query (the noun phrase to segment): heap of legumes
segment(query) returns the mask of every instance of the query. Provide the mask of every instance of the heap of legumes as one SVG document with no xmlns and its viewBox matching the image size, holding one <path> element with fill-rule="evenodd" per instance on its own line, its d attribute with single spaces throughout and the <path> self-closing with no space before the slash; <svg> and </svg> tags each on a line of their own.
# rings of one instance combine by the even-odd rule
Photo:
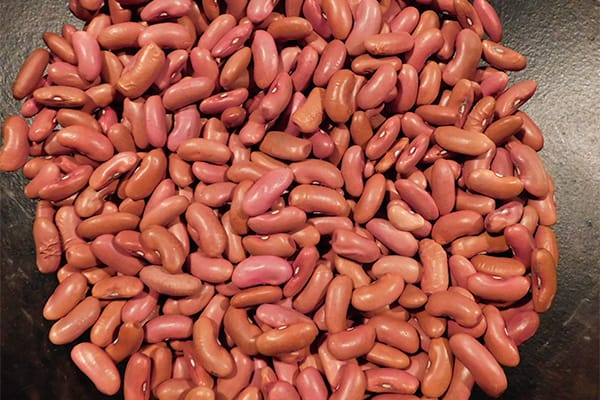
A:
<svg viewBox="0 0 600 400">
<path fill-rule="evenodd" d="M 38 200 L 33 229 L 39 272 L 56 275 L 59 283 L 43 308 L 43 317 L 54 322 L 48 335 L 52 344 L 72 344 L 71 359 L 104 395 L 122 392 L 125 399 L 353 400 L 468 399 L 475 384 L 491 397 L 501 396 L 508 384 L 503 368 L 519 365 L 519 345 L 533 336 L 556 293 L 558 252 L 552 226 L 556 221 L 553 183 L 537 153 L 545 142 L 538 126 L 519 108 L 536 92 L 534 80 L 509 84 L 508 72 L 526 67 L 525 56 L 501 44 L 503 33 L 498 15 L 486 0 L 286 0 L 151 0 L 71 0 L 68 7 L 86 26 L 64 25 L 61 33 L 45 32 L 45 47 L 34 50 L 20 69 L 13 87 L 14 98 L 23 101 L 20 114 L 4 120 L 0 170 L 21 170 L 29 180 L 24 195 Z"/>
</svg>

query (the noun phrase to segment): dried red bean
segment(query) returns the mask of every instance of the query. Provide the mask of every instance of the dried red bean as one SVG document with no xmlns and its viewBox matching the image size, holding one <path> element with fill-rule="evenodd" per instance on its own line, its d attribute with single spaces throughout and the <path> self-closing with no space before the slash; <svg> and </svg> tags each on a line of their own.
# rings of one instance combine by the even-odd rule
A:
<svg viewBox="0 0 600 400">
<path fill-rule="evenodd" d="M 537 153 L 543 146 L 543 133 L 519 107 L 537 90 L 534 80 L 508 87 L 507 71 L 525 68 L 526 57 L 502 44 L 502 27 L 495 11 L 486 0 L 421 0 L 419 9 L 405 2 L 340 0 L 237 1 L 143 0 L 71 0 L 70 11 L 88 23 L 84 31 L 67 24 L 61 36 L 47 32 L 43 36 L 49 50 L 36 49 L 23 64 L 12 88 L 15 99 L 23 99 L 22 116 L 35 117 L 30 127 L 22 117 L 11 116 L 4 122 L 0 171 L 23 169 L 30 180 L 24 194 L 40 200 L 34 226 L 38 269 L 44 273 L 57 272 L 60 283 L 44 309 L 44 317 L 56 321 L 50 332 L 50 341 L 66 344 L 91 329 L 90 342 L 76 345 L 72 359 L 103 393 L 116 393 L 121 383 L 113 364 L 131 356 L 123 377 L 125 398 L 160 398 L 209 399 L 309 398 L 313 399 L 412 398 L 416 396 L 468 398 L 474 382 L 493 397 L 501 394 L 507 383 L 499 365 L 518 365 L 518 345 L 531 337 L 539 325 L 538 313 L 549 310 L 557 290 L 558 245 L 549 225 L 556 223 L 555 187 Z"/>
</svg>

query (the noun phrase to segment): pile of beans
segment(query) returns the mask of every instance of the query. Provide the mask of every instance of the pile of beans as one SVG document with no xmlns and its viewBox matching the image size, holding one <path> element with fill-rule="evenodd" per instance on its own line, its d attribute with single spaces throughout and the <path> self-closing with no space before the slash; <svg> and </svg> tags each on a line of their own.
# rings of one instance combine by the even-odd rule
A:
<svg viewBox="0 0 600 400">
<path fill-rule="evenodd" d="M 11 116 L 4 121 L 0 170 L 22 170 L 29 180 L 24 194 L 38 201 L 33 230 L 40 272 L 56 273 L 59 283 L 43 309 L 43 317 L 54 322 L 48 335 L 51 343 L 64 344 L 90 337 L 72 347 L 72 360 L 103 394 L 123 391 L 125 399 L 305 399 L 468 399 L 474 384 L 495 398 L 508 388 L 503 368 L 520 364 L 518 346 L 533 335 L 556 294 L 558 249 L 552 226 L 556 221 L 553 183 L 537 153 L 543 146 L 542 132 L 520 108 L 535 92 L 537 83 L 525 80 L 510 86 L 507 72 L 526 67 L 524 56 L 501 44 L 503 27 L 487 0 L 290 0 L 286 1 L 256 0 L 70 0 L 69 9 L 86 23 L 82 31 L 65 24 L 61 34 L 46 32 L 42 37 L 48 49 L 36 48 L 23 65 L 12 88 L 15 99 L 22 100 L 21 116 Z"/>
</svg>

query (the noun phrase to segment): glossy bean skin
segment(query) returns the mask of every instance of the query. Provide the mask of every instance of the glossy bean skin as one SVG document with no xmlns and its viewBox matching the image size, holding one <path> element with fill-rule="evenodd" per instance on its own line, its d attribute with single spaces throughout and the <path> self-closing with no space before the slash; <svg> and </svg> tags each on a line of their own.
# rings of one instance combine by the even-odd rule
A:
<svg viewBox="0 0 600 400">
<path fill-rule="evenodd" d="M 537 312 L 544 312 L 549 309 L 553 301 L 557 291 L 557 275 L 554 258 L 548 250 L 542 248 L 534 250 L 531 255 L 532 285 L 534 310 Z"/>
<path fill-rule="evenodd" d="M 100 315 L 100 303 L 95 297 L 88 297 L 81 302 L 63 317 L 54 324 L 50 330 L 49 335 L 50 341 L 55 344 L 63 344 L 71 342 L 77 338 L 93 325 Z"/>
<path fill-rule="evenodd" d="M 276 355 L 289 352 L 300 349 L 309 344 L 316 338 L 317 333 L 317 329 L 312 323 L 300 322 L 281 329 L 268 331 L 264 333 L 257 338 L 257 348 L 260 353 L 266 355 Z"/>
<path fill-rule="evenodd" d="M 453 59 L 449 62 L 442 75 L 444 82 L 450 85 L 454 85 L 459 79 L 464 78 L 468 79 L 472 77 L 479 61 L 482 51 L 482 45 L 479 36 L 473 31 L 469 29 L 463 29 L 458 34 L 456 38 L 456 53 Z"/>
<path fill-rule="evenodd" d="M 348 52 L 348 54 L 354 56 L 360 54 L 364 51 L 364 40 L 369 36 L 378 32 L 381 26 L 383 17 L 379 5 L 374 2 L 367 1 L 360 3 L 356 10 L 355 23 L 346 40 L 346 45 Z"/>
<path fill-rule="evenodd" d="M 369 286 L 365 286 L 355 289 L 352 296 L 352 305 L 356 308 L 363 311 L 372 311 L 390 304 L 400 296 L 404 287 L 404 282 L 400 276 L 389 273 L 386 273 L 376 281 Z"/>
<path fill-rule="evenodd" d="M 28 197 L 41 200 L 34 230 L 39 271 L 57 273 L 59 286 L 44 308 L 44 317 L 54 321 L 50 340 L 67 343 L 91 327 L 90 340 L 115 363 L 130 357 L 123 382 L 125 398 L 244 399 L 310 398 L 359 399 L 469 398 L 474 382 L 495 397 L 504 389 L 500 366 L 519 364 L 517 345 L 530 338 L 540 325 L 538 313 L 549 310 L 557 289 L 558 244 L 549 225 L 557 221 L 553 183 L 537 153 L 544 145 L 541 131 L 519 107 L 535 93 L 536 83 L 528 80 L 509 87 L 507 70 L 519 71 L 527 65 L 524 56 L 502 44 L 502 25 L 488 1 L 417 0 L 418 7 L 402 1 L 314 0 L 267 1 L 111 0 L 71 0 L 70 9 L 88 23 L 82 32 L 67 24 L 62 36 L 44 35 L 50 51 L 36 50 L 26 65 L 13 95 L 26 99 L 21 113 L 34 117 L 31 127 L 12 118 L 0 157 L 0 169 L 26 167 Z M 94 374 L 93 383 L 109 385 Z"/>
<path fill-rule="evenodd" d="M 201 316 L 194 324 L 194 347 L 200 359 L 201 364 L 209 373 L 214 374 L 219 377 L 227 377 L 233 370 L 234 366 L 234 362 L 232 357 L 225 349 L 218 345 L 216 328 L 216 324 L 210 318 Z"/>
<path fill-rule="evenodd" d="M 175 296 L 184 296 L 191 295 L 197 292 L 202 288 L 202 284 L 200 280 L 189 274 L 183 273 L 175 274 L 171 274 L 159 266 L 147 266 L 139 272 L 140 279 L 147 286 L 155 290 L 159 293 Z"/>
<path fill-rule="evenodd" d="M 349 119 L 354 110 L 354 106 L 352 98 L 352 92 L 356 79 L 351 71 L 342 69 L 333 74 L 328 83 L 324 101 L 325 109 L 328 115 L 334 122 L 343 123 Z"/>
<path fill-rule="evenodd" d="M 456 358 L 462 362 L 471 372 L 478 386 L 489 395 L 494 396 L 498 396 L 506 390 L 507 384 L 506 377 L 502 369 L 497 362 L 485 347 L 470 336 L 463 334 L 458 334 L 450 338 L 450 346 Z"/>
<path fill-rule="evenodd" d="M 375 368 L 365 371 L 367 382 L 367 390 L 377 393 L 389 393 L 410 394 L 415 393 L 419 385 L 419 380 L 403 370 L 397 370 L 389 368 Z"/>
<path fill-rule="evenodd" d="M 150 396 L 150 384 L 151 358 L 142 353 L 138 352 L 132 355 L 127 363 L 127 364 L 123 378 L 123 390 L 124 398 L 128 400 L 147 400 Z"/>
<path fill-rule="evenodd" d="M 292 272 L 290 264 L 280 257 L 262 255 L 260 256 L 252 256 L 241 262 L 234 271 L 232 276 L 232 280 L 237 287 L 242 288 L 253 286 L 257 284 L 266 283 L 276 285 L 283 283 L 290 279 Z"/>
<path fill-rule="evenodd" d="M 450 384 L 452 376 L 452 370 L 453 358 L 448 341 L 444 338 L 435 338 L 431 340 L 428 353 L 430 359 L 431 365 L 426 371 L 421 384 L 421 389 L 426 396 L 433 397 L 440 397 L 446 390 Z"/>
<path fill-rule="evenodd" d="M 217 217 L 209 207 L 199 203 L 193 203 L 186 209 L 186 218 L 188 222 L 188 230 L 193 230 L 193 234 L 192 238 L 197 242 L 208 256 L 217 257 L 221 255 L 225 249 L 227 241 L 227 237 L 224 229 Z M 209 235 L 214 235 L 213 241 L 209 242 L 208 239 Z"/>
<path fill-rule="evenodd" d="M 114 363 L 106 353 L 99 347 L 91 343 L 84 342 L 75 346 L 71 352 L 71 358 L 78 367 L 94 384 L 99 391 L 107 395 L 113 395 L 117 393 L 121 386 L 121 378 Z"/>
<path fill-rule="evenodd" d="M 29 155 L 28 136 L 29 127 L 26 121 L 19 116 L 10 116 L 3 122 L 2 131 L 3 144 L 0 150 L 0 170 L 5 171 L 14 171 L 23 167 L 27 160 Z"/>
<path fill-rule="evenodd" d="M 302 399 L 303 398 L 313 398 L 316 400 L 322 400 L 326 399 L 328 395 L 328 391 L 322 376 L 316 368 L 312 367 L 309 367 L 302 370 L 296 375 L 294 383 Z"/>
<path fill-rule="evenodd" d="M 136 55 L 134 64 L 130 70 L 122 74 L 117 83 L 117 89 L 123 94 L 129 97 L 138 97 L 146 91 L 156 79 L 165 60 L 165 55 L 158 45 L 150 43 L 142 47 Z"/>
<path fill-rule="evenodd" d="M 45 49 L 38 48 L 31 53 L 23 64 L 16 76 L 12 89 L 12 94 L 15 99 L 20 100 L 31 94 L 37 87 L 38 83 L 42 77 L 50 58 L 50 54 Z"/>
<path fill-rule="evenodd" d="M 74 273 L 60 283 L 49 298 L 44 307 L 43 312 L 44 318 L 48 320 L 57 320 L 64 316 L 76 306 L 79 301 L 83 299 L 88 288 L 88 283 L 86 278 L 79 273 Z"/>
<path fill-rule="evenodd" d="M 499 364 L 507 366 L 518 365 L 520 361 L 520 356 L 515 342 L 510 338 L 506 332 L 505 323 L 498 309 L 491 305 L 485 305 L 482 310 L 488 326 L 484 337 L 484 342 L 486 347 L 496 359 Z"/>
<path fill-rule="evenodd" d="M 362 325 L 328 336 L 327 346 L 332 355 L 342 361 L 362 356 L 369 352 L 375 344 L 375 339 L 376 335 L 375 330 L 371 325 Z"/>
<path fill-rule="evenodd" d="M 431 295 L 429 300 L 426 305 L 426 310 L 434 316 L 451 315 L 453 319 L 463 326 L 470 327 L 474 326 L 482 319 L 482 314 L 478 305 L 473 301 L 461 295 L 454 292 L 444 291 L 446 292 L 437 292 Z"/>
</svg>

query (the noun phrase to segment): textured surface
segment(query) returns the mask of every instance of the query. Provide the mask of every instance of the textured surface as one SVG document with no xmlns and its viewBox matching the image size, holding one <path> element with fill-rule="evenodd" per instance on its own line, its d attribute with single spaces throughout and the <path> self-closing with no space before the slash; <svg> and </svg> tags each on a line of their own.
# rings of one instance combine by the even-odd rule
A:
<svg viewBox="0 0 600 400">
<path fill-rule="evenodd" d="M 600 146 L 598 142 L 600 88 L 600 2 L 594 0 L 566 1 L 552 0 L 496 0 L 496 4 L 505 29 L 505 44 L 527 55 L 529 65 L 526 71 L 514 74 L 512 80 L 535 79 L 540 83 L 537 94 L 524 108 L 545 132 L 546 144 L 542 156 L 557 185 L 560 217 L 556 228 L 561 248 L 559 293 L 552 310 L 542 316 L 542 325 L 536 336 L 521 348 L 522 361 L 519 367 L 507 370 L 509 389 L 502 399 L 518 400 L 567 399 L 595 399 L 599 398 L 599 280 L 600 240 L 597 233 L 600 228 Z M 54 276 L 42 276 L 35 268 L 31 227 L 35 205 L 21 195 L 25 181 L 21 174 L 0 174 L 0 189 L 1 371 L 1 399 L 104 399 L 69 360 L 70 346 L 53 347 L 47 339 L 50 323 L 41 317 L 42 306 L 56 284 Z M 65 1 L 35 0 L 3 0 L 0 16 L 0 119 L 18 111 L 18 104 L 11 98 L 9 89 L 18 67 L 32 49 L 43 44 L 41 36 L 45 29 L 59 32 L 64 21 L 81 25 L 68 14 Z M 484 399 L 480 392 L 473 398 Z"/>
</svg>

